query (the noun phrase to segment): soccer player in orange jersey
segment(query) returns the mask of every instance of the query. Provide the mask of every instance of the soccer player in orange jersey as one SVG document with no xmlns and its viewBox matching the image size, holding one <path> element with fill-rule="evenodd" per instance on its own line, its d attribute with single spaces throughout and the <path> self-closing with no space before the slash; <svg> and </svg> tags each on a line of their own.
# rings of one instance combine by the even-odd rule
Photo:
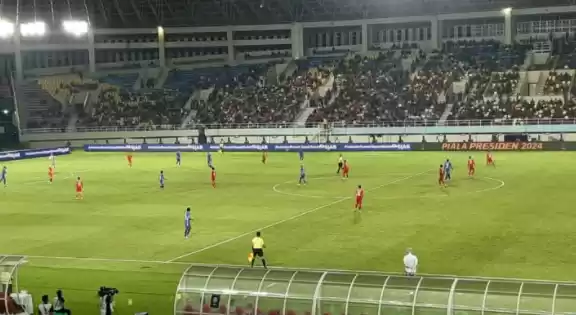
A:
<svg viewBox="0 0 576 315">
<path fill-rule="evenodd" d="M 356 198 L 355 206 L 355 210 L 359 210 L 358 211 L 362 210 L 363 201 L 364 195 L 364 191 L 361 185 L 358 185 L 356 192 L 355 198 Z"/>
<path fill-rule="evenodd" d="M 469 177 L 474 176 L 475 172 L 475 163 L 474 159 L 470 156 L 469 155 L 468 165 L 467 163 L 468 169 L 468 175 Z"/>
<path fill-rule="evenodd" d="M 440 165 L 439 171 L 438 176 L 439 174 L 438 184 L 442 187 L 446 187 L 445 180 L 445 174 L 443 165 Z"/>
<path fill-rule="evenodd" d="M 132 167 L 132 163 L 133 157 L 131 153 L 128 153 L 126 156 L 128 163 L 129 167 Z"/>
<path fill-rule="evenodd" d="M 50 164 L 48 174 L 49 178 L 49 182 L 52 183 L 53 183 L 54 175 L 54 170 L 52 166 Z"/>
<path fill-rule="evenodd" d="M 347 179 L 349 177 L 349 173 L 350 167 L 348 162 L 346 161 L 348 160 L 344 160 L 343 162 L 342 173 L 342 177 L 343 179 Z"/>
<path fill-rule="evenodd" d="M 495 167 L 495 164 L 493 156 L 491 152 L 489 150 L 486 154 L 486 163 L 487 167 L 489 165 Z"/>
<path fill-rule="evenodd" d="M 80 177 L 77 177 L 76 186 L 76 199 L 80 199 L 79 200 L 83 199 L 83 183 Z"/>
<path fill-rule="evenodd" d="M 211 183 L 213 188 L 216 188 L 216 174 L 215 169 L 213 166 L 211 169 Z"/>
</svg>

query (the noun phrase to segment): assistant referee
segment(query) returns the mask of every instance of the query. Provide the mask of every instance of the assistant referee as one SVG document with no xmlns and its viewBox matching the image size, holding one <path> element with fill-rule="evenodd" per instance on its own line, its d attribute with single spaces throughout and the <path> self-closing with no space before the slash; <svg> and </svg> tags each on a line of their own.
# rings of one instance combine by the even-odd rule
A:
<svg viewBox="0 0 576 315">
<path fill-rule="evenodd" d="M 252 239 L 252 248 L 253 258 L 251 261 L 251 267 L 253 267 L 256 259 L 260 259 L 265 269 L 267 269 L 267 266 L 263 250 L 265 248 L 265 244 L 263 239 L 261 236 L 261 232 L 257 231 L 259 232 L 256 232 L 256 236 Z"/>
</svg>

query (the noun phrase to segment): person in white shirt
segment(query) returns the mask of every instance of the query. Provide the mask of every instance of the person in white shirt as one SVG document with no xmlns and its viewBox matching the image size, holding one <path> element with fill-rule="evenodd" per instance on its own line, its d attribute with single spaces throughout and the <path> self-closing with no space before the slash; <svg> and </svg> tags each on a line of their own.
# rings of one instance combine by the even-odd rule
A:
<svg viewBox="0 0 576 315">
<path fill-rule="evenodd" d="M 54 313 L 62 313 L 68 315 L 72 314 L 71 313 L 70 309 L 65 308 L 65 300 L 63 296 L 63 294 L 61 290 L 57 290 L 56 295 L 54 299 L 53 308 Z"/>
<path fill-rule="evenodd" d="M 416 255 L 414 255 L 411 248 L 408 248 L 405 255 L 403 259 L 404 267 L 406 276 L 415 276 L 418 264 L 418 259 Z"/>
<path fill-rule="evenodd" d="M 49 302 L 49 298 L 48 295 L 43 295 L 42 298 L 42 302 L 38 307 L 38 311 L 39 315 L 51 315 L 52 313 L 52 306 Z"/>
</svg>

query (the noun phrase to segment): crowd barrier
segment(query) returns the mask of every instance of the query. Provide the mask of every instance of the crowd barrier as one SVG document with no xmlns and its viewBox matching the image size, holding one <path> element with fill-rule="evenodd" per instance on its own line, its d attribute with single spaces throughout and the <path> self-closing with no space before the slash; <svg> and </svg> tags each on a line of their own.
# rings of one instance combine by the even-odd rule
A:
<svg viewBox="0 0 576 315">
<path fill-rule="evenodd" d="M 30 150 L 8 151 L 0 152 L 0 161 L 6 161 L 26 159 L 45 157 L 52 155 L 56 156 L 69 154 L 71 153 L 71 149 L 67 147 L 61 147 L 59 148 L 37 149 Z"/>
</svg>

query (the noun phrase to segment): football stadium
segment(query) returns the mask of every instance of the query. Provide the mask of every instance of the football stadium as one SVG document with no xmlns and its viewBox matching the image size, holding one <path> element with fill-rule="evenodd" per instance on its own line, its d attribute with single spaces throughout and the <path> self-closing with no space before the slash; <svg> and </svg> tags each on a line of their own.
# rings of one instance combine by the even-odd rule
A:
<svg viewBox="0 0 576 315">
<path fill-rule="evenodd" d="M 576 4 L 569 0 L 405 0 L 154 0 L 0 0 L 0 315 L 50 314 L 315 315 L 576 315 L 575 196 L 571 182 L 576 166 Z"/>
</svg>

